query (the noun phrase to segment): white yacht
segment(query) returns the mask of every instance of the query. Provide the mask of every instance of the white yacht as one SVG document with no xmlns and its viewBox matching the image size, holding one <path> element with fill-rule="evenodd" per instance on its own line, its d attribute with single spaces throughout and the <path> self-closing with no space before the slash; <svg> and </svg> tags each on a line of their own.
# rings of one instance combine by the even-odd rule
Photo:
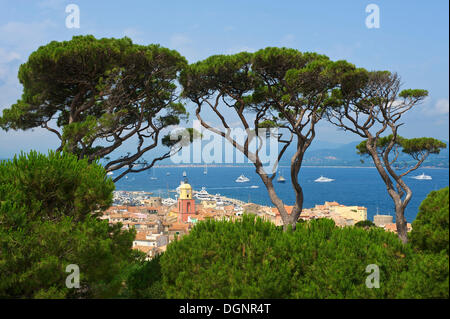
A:
<svg viewBox="0 0 450 319">
<path fill-rule="evenodd" d="M 257 185 L 253 185 L 251 186 L 250 187 L 250 188 L 255 189 L 259 188 L 259 186 Z"/>
<path fill-rule="evenodd" d="M 280 175 L 277 180 L 278 183 L 285 183 L 286 181 L 286 180 L 282 175 L 280 171 Z"/>
<path fill-rule="evenodd" d="M 194 197 L 198 199 L 199 200 L 209 200 L 211 199 L 211 195 L 207 192 L 205 187 L 202 187 L 200 191 L 196 193 L 195 193 Z"/>
<path fill-rule="evenodd" d="M 171 206 L 177 203 L 178 202 L 174 199 L 171 198 L 167 198 L 162 200 L 162 204 L 165 206 Z"/>
<path fill-rule="evenodd" d="M 206 175 L 207 175 L 207 165 L 206 163 L 204 169 L 203 174 Z"/>
<path fill-rule="evenodd" d="M 242 183 L 249 182 L 250 180 L 250 179 L 246 177 L 242 174 L 234 181 L 238 183 Z"/>
<path fill-rule="evenodd" d="M 108 172 L 107 175 L 109 176 L 111 176 L 115 173 L 111 172 Z"/>
<path fill-rule="evenodd" d="M 423 173 L 420 175 L 418 175 L 411 178 L 413 178 L 419 180 L 432 180 L 432 177 L 428 175 L 426 175 Z"/>
<path fill-rule="evenodd" d="M 333 179 L 332 179 L 325 177 L 321 176 L 315 180 L 313 181 L 316 182 L 331 182 L 335 180 Z"/>
<path fill-rule="evenodd" d="M 155 177 L 154 171 L 152 168 L 152 177 L 151 175 L 150 180 L 157 180 L 157 177 Z"/>
</svg>

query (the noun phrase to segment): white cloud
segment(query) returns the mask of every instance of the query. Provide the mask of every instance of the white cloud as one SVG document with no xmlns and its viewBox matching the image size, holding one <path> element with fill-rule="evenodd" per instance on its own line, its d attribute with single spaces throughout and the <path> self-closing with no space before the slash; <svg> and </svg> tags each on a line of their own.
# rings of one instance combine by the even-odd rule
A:
<svg viewBox="0 0 450 319">
<path fill-rule="evenodd" d="M 22 87 L 17 78 L 17 74 L 20 64 L 26 61 L 27 57 L 40 46 L 49 42 L 49 38 L 52 38 L 51 32 L 57 30 L 55 24 L 48 20 L 43 21 L 27 23 L 15 21 L 10 21 L 4 24 L 0 25 L 0 42 L 2 46 L 0 49 L 0 111 L 14 103 L 19 99 L 21 95 Z"/>
<path fill-rule="evenodd" d="M 291 34 L 287 34 L 282 38 L 280 42 L 282 46 L 288 47 L 292 47 L 295 43 L 295 35 Z"/>
<path fill-rule="evenodd" d="M 442 99 L 438 100 L 435 106 L 435 110 L 437 114 L 449 114 L 449 100 L 447 99 Z"/>
<path fill-rule="evenodd" d="M 174 34 L 170 39 L 170 45 L 172 48 L 179 49 L 183 48 L 187 45 L 191 44 L 192 42 L 192 41 L 188 36 L 181 34 Z"/>
<path fill-rule="evenodd" d="M 448 115 L 449 113 L 449 100 L 446 98 L 442 99 L 439 99 L 434 105 L 430 105 L 423 110 L 426 115 L 434 116 L 437 115 Z"/>
<path fill-rule="evenodd" d="M 43 0 L 38 3 L 38 6 L 42 8 L 56 10 L 61 8 L 65 4 L 66 0 Z"/>
<path fill-rule="evenodd" d="M 312 50 L 312 51 L 327 55 L 330 59 L 335 60 L 342 60 L 340 59 L 349 60 L 354 60 L 354 58 L 358 56 L 358 51 L 362 50 L 362 45 L 360 41 L 355 43 L 347 44 L 343 43 L 337 44 L 331 47 L 325 48 L 316 48 Z"/>
<path fill-rule="evenodd" d="M 21 55 L 14 51 L 10 51 L 0 47 L 0 111 L 16 101 L 21 94 L 21 90 L 19 82 L 17 78 L 17 71 L 21 61 Z"/>
<path fill-rule="evenodd" d="M 4 48 L 5 47 L 12 51 L 17 52 L 21 57 L 28 56 L 31 52 L 35 50 L 40 46 L 50 42 L 48 39 L 51 38 L 50 31 L 58 26 L 48 20 L 44 20 L 46 21 L 35 23 L 9 22 L 0 26 L 0 42 Z"/>
<path fill-rule="evenodd" d="M 203 58 L 202 55 L 199 54 L 198 47 L 195 42 L 197 42 L 189 36 L 185 34 L 180 33 L 176 33 L 171 36 L 168 40 L 168 44 L 164 41 L 160 44 L 164 46 L 169 45 L 168 48 L 176 50 L 182 55 L 191 63 L 200 59 Z"/>
<path fill-rule="evenodd" d="M 124 36 L 128 37 L 132 39 L 133 43 L 140 44 L 145 44 L 145 42 L 143 38 L 142 39 L 143 34 L 144 33 L 135 28 L 129 27 L 131 28 L 126 28 L 123 32 L 123 36 Z"/>
<path fill-rule="evenodd" d="M 242 52 L 255 52 L 255 49 L 252 48 L 247 46 L 240 46 L 238 47 L 230 48 L 225 51 L 227 55 L 228 54 L 234 54 Z"/>
<path fill-rule="evenodd" d="M 229 32 L 234 31 L 236 28 L 233 26 L 229 25 L 229 26 L 224 27 L 224 31 Z"/>
<path fill-rule="evenodd" d="M 0 65 L 3 63 L 7 63 L 11 62 L 15 60 L 19 60 L 21 57 L 19 53 L 12 51 L 8 51 L 2 48 L 0 48 Z"/>
</svg>

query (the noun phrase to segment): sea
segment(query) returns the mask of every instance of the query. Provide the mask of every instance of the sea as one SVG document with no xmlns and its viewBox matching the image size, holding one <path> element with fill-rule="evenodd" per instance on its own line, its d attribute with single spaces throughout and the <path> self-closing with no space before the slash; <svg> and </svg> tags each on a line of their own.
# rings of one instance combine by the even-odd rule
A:
<svg viewBox="0 0 450 319">
<path fill-rule="evenodd" d="M 243 167 L 208 167 L 206 175 L 203 167 L 156 167 L 140 173 L 129 174 L 127 178 L 123 178 L 116 183 L 116 190 L 153 192 L 153 196 L 170 197 L 175 198 L 174 190 L 184 179 L 183 175 L 185 171 L 187 180 L 194 190 L 200 191 L 203 186 L 212 195 L 218 194 L 243 201 L 262 205 L 273 206 L 270 200 L 266 189 L 252 166 Z M 304 192 L 304 208 L 311 208 L 326 201 L 335 201 L 341 204 L 349 206 L 357 205 L 367 207 L 368 220 L 373 220 L 373 216 L 377 214 L 391 215 L 395 218 L 395 210 L 393 202 L 389 196 L 382 180 L 375 168 L 343 167 L 302 167 L 298 177 Z M 449 168 L 421 168 L 404 178 L 413 193 L 412 198 L 404 213 L 408 222 L 412 222 L 416 216 L 421 203 L 431 191 L 440 189 L 449 186 Z M 275 183 L 275 188 L 278 195 L 287 205 L 294 205 L 295 197 L 290 181 L 289 167 L 280 167 L 281 173 L 286 179 L 286 183 Z M 431 175 L 432 180 L 417 180 L 410 177 L 422 174 Z M 243 174 L 251 180 L 246 183 L 235 183 L 235 179 Z M 325 183 L 314 182 L 320 175 L 335 180 Z M 254 189 L 250 186 L 260 186 Z M 152 180 L 153 175 L 156 179 Z"/>
</svg>

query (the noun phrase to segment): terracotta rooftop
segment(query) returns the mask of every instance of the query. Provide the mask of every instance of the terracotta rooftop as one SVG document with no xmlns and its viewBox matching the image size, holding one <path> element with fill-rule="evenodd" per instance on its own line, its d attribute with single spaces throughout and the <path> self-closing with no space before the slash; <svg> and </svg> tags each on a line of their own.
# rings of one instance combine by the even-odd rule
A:
<svg viewBox="0 0 450 319">
<path fill-rule="evenodd" d="M 385 224 L 384 229 L 388 231 L 397 232 L 397 228 L 395 223 L 387 223 L 389 224 Z M 411 224 L 409 223 L 407 223 L 407 229 L 409 232 L 412 228 Z"/>
<path fill-rule="evenodd" d="M 294 206 L 290 206 L 286 205 L 284 206 L 288 214 L 291 214 Z M 280 214 L 277 208 L 276 207 L 272 207 L 271 209 L 273 213 L 275 213 L 276 216 L 280 216 Z"/>
<path fill-rule="evenodd" d="M 332 202 L 326 202 L 325 205 L 330 206 L 339 206 L 340 204 L 334 201 Z"/>
<path fill-rule="evenodd" d="M 170 230 L 174 231 L 181 230 L 185 230 L 185 231 L 187 230 L 189 226 L 187 224 L 181 223 L 175 222 L 177 223 L 173 223 L 169 229 Z"/>
<path fill-rule="evenodd" d="M 142 241 L 147 240 L 146 237 L 148 234 L 147 232 L 141 231 L 139 232 L 137 232 L 135 237 L 135 241 L 136 240 Z"/>
<path fill-rule="evenodd" d="M 141 251 L 145 253 L 147 253 L 155 248 L 151 246 L 144 246 L 136 245 L 138 246 L 134 246 L 133 249 L 135 249 Z"/>
</svg>

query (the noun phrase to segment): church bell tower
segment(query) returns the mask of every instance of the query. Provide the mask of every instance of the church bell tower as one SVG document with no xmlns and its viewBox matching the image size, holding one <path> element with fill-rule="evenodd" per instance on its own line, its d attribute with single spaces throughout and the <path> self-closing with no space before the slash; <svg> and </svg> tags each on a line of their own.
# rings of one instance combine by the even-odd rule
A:
<svg viewBox="0 0 450 319">
<path fill-rule="evenodd" d="M 188 217 L 196 214 L 195 204 L 195 200 L 192 195 L 192 189 L 191 185 L 187 183 L 187 179 L 179 187 L 180 192 L 178 200 L 178 222 L 188 222 Z"/>
</svg>

